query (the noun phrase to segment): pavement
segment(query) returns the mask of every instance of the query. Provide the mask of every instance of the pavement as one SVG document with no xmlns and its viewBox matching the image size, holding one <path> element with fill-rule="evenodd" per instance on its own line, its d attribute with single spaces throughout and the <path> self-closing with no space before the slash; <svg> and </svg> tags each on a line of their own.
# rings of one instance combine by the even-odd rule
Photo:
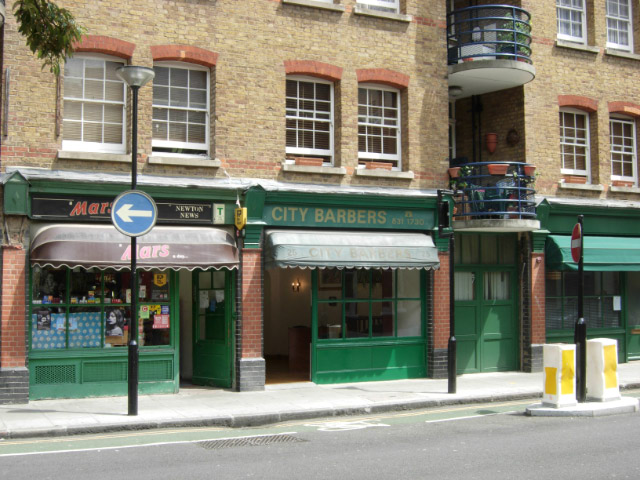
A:
<svg viewBox="0 0 640 480">
<path fill-rule="evenodd" d="M 24 404 L 0 405 L 0 439 L 71 435 L 145 429 L 208 426 L 242 427 L 264 425 L 285 421 L 351 415 L 357 415 L 444 406 L 532 399 L 533 403 L 543 395 L 543 373 L 506 372 L 468 374 L 457 377 L 455 394 L 448 394 L 448 379 L 419 379 L 323 385 L 308 382 L 267 385 L 264 391 L 250 392 L 235 392 L 230 390 L 190 386 L 181 387 L 178 394 L 138 395 L 138 415 L 128 415 L 128 396 L 76 399 L 37 400 Z M 620 389 L 624 399 L 624 390 L 640 388 L 640 360 L 618 365 Z M 600 409 L 610 402 L 593 406 Z"/>
</svg>

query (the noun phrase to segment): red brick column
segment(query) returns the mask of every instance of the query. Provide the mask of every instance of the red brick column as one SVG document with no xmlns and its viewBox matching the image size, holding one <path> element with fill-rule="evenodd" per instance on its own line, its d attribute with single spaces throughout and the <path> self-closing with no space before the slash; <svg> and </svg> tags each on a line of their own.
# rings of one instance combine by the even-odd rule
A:
<svg viewBox="0 0 640 480">
<path fill-rule="evenodd" d="M 531 260 L 531 344 L 544 344 L 546 340 L 545 321 L 545 265 L 543 253 L 532 253 Z"/>
<path fill-rule="evenodd" d="M 239 351 L 237 379 L 237 387 L 240 391 L 263 390 L 265 383 L 265 361 L 263 357 L 263 292 L 262 249 L 244 249 L 241 254 L 241 281 L 240 304 L 241 317 L 238 331 L 239 339 Z"/>
<path fill-rule="evenodd" d="M 440 265 L 440 269 L 435 271 L 433 277 L 433 297 L 432 301 L 433 323 L 433 327 L 430 333 L 432 337 L 429 342 L 432 347 L 429 357 L 429 376 L 436 378 L 447 378 L 448 372 L 447 371 L 449 330 L 450 296 L 449 252 L 439 252 Z"/>
<path fill-rule="evenodd" d="M 0 366 L 4 369 L 14 369 L 26 366 L 26 326 L 25 322 L 26 312 L 26 251 L 21 247 L 4 246 L 2 250 L 3 260 L 2 283 L 2 307 L 0 329 Z"/>
</svg>

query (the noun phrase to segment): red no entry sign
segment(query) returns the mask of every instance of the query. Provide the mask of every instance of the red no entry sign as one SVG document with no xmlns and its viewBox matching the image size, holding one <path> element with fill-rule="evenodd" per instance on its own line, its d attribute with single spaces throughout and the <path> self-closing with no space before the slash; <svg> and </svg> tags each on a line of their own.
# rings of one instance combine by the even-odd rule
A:
<svg viewBox="0 0 640 480">
<path fill-rule="evenodd" d="M 581 226 L 578 222 L 574 227 L 572 232 L 571 241 L 571 253 L 573 261 L 577 263 L 580 261 L 581 251 L 581 243 L 582 235 Z"/>
</svg>

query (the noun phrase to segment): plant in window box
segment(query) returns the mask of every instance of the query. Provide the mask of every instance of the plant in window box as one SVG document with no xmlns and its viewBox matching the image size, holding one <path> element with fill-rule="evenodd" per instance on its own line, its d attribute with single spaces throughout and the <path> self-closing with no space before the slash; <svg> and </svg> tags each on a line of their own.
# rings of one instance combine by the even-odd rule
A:
<svg viewBox="0 0 640 480">
<path fill-rule="evenodd" d="M 521 56 L 530 57 L 531 53 L 531 49 L 528 45 L 530 44 L 531 24 L 518 19 L 513 20 L 513 14 L 509 13 L 505 16 L 512 20 L 506 20 L 502 27 L 506 31 L 499 31 L 496 37 L 498 42 L 504 42 L 496 44 L 496 53 L 504 53 L 505 55 L 496 57 L 506 59 L 516 59 L 522 61 L 526 61 L 525 59 L 515 56 L 516 54 Z"/>
</svg>

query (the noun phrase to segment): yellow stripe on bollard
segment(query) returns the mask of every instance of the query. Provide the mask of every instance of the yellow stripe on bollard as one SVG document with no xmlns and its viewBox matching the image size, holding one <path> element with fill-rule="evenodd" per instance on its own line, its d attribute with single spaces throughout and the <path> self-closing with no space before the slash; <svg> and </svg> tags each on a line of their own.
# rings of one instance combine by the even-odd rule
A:
<svg viewBox="0 0 640 480">
<path fill-rule="evenodd" d="M 557 395 L 556 382 L 557 368 L 553 367 L 545 367 L 545 394 L 552 395 Z"/>
<path fill-rule="evenodd" d="M 617 388 L 617 358 L 616 345 L 609 345 L 603 347 L 604 353 L 604 365 L 605 387 L 606 389 L 613 388 Z"/>
<path fill-rule="evenodd" d="M 574 380 L 575 374 L 574 355 L 574 351 L 570 350 L 566 350 L 562 352 L 562 366 L 561 389 L 561 394 L 563 395 L 570 394 L 574 393 Z"/>
</svg>

